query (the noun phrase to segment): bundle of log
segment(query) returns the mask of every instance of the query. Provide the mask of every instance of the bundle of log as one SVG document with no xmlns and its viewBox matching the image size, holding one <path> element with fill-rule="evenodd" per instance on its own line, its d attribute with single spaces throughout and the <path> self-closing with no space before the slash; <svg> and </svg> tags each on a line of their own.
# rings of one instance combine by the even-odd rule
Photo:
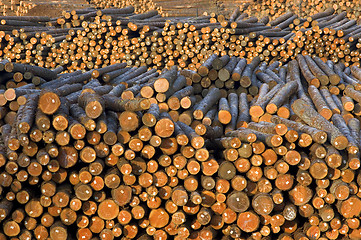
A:
<svg viewBox="0 0 361 240">
<path fill-rule="evenodd" d="M 98 8 L 122 8 L 126 7 L 131 6 L 135 7 L 135 13 L 144 13 L 150 10 L 157 10 L 162 16 L 166 16 L 166 14 L 163 10 L 162 6 L 158 6 L 153 0 L 113 0 L 109 1 L 103 0 L 88 0 L 88 3 L 97 7 Z"/>
<path fill-rule="evenodd" d="M 261 63 L 257 57 L 250 63 L 243 59 L 213 55 L 195 71 L 181 70 L 174 66 L 161 72 L 143 67 L 135 68 L 119 63 L 86 72 L 60 73 L 62 69 L 51 70 L 4 60 L 0 62 L 0 120 L 1 124 L 0 185 L 1 194 L 0 205 L 0 239 L 213 239 L 360 239 L 361 188 L 360 158 L 361 69 L 355 66 L 347 67 L 343 64 L 300 55 L 286 65 Z"/>
<path fill-rule="evenodd" d="M 249 7 L 246 10 L 247 13 L 252 15 L 261 16 L 268 15 L 272 18 L 276 18 L 288 11 L 291 11 L 298 14 L 302 17 L 306 17 L 328 8 L 332 8 L 339 13 L 344 11 L 347 13 L 347 17 L 354 19 L 360 19 L 361 13 L 361 9 L 359 5 L 357 0 L 331 0 L 327 1 L 315 0 L 279 0 L 281 1 L 273 0 L 259 0 L 255 1 L 251 1 L 244 4 Z"/>
<path fill-rule="evenodd" d="M 346 18 L 346 12 L 337 13 L 332 7 L 303 19 L 292 12 L 288 12 L 271 21 L 268 16 L 260 18 L 247 14 L 244 10 L 237 7 L 229 18 L 222 15 L 211 14 L 206 16 L 190 17 L 162 17 L 155 9 L 141 14 L 136 14 L 133 6 L 122 8 L 110 8 L 99 10 L 92 8 L 74 10 L 70 12 L 64 12 L 62 16 L 54 19 L 46 17 L 23 17 L 5 16 L 1 18 L 0 33 L 0 56 L 14 62 L 31 64 L 52 69 L 62 65 L 68 73 L 79 70 L 85 71 L 103 67 L 109 65 L 126 62 L 130 66 L 156 68 L 160 70 L 174 66 L 196 70 L 213 54 L 233 56 L 246 58 L 248 63 L 258 56 L 263 61 L 271 63 L 279 61 L 285 64 L 295 59 L 298 54 L 316 56 L 325 61 L 342 62 L 345 66 L 360 65 L 361 28 L 354 19 Z"/>
</svg>

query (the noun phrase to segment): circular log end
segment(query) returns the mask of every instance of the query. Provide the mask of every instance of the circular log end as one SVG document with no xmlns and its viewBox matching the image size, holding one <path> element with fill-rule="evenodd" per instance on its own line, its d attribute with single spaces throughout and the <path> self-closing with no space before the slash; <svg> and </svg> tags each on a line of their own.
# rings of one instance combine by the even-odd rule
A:
<svg viewBox="0 0 361 240">
<path fill-rule="evenodd" d="M 353 102 L 347 102 L 343 104 L 344 109 L 347 111 L 351 112 L 354 108 L 355 106 Z"/>
<path fill-rule="evenodd" d="M 275 147 L 277 147 L 281 145 L 283 141 L 283 138 L 282 137 L 278 135 L 275 135 L 271 137 L 271 144 Z"/>
<path fill-rule="evenodd" d="M 69 130 L 72 137 L 77 140 L 82 139 L 84 138 L 86 134 L 86 130 L 83 125 L 79 123 L 77 123 L 73 124 L 70 128 L 70 130 Z"/>
<path fill-rule="evenodd" d="M 246 193 L 240 191 L 236 191 L 236 192 L 230 194 L 227 199 L 226 203 L 229 208 L 238 213 L 239 213 L 243 212 L 247 210 L 250 204 L 249 199 Z"/>
<path fill-rule="evenodd" d="M 249 112 L 252 117 L 261 117 L 264 113 L 264 109 L 263 111 L 262 107 L 258 106 L 251 106 Z"/>
<path fill-rule="evenodd" d="M 161 93 L 162 93 L 166 92 L 169 88 L 169 83 L 167 79 L 163 78 L 160 78 L 156 80 L 154 84 L 154 88 L 156 92 Z"/>
<path fill-rule="evenodd" d="M 324 143 L 327 141 L 327 133 L 322 131 L 317 132 L 314 136 L 314 140 L 318 142 L 317 143 L 323 144 Z"/>
<path fill-rule="evenodd" d="M 340 81 L 340 76 L 337 75 L 337 74 L 333 74 L 329 76 L 329 80 L 332 85 L 337 85 Z"/>
<path fill-rule="evenodd" d="M 149 217 L 150 225 L 156 228 L 161 228 L 167 225 L 169 221 L 169 216 L 167 212 L 162 208 L 158 208 L 160 209 L 154 209 L 150 212 Z"/>
<path fill-rule="evenodd" d="M 277 188 L 283 191 L 286 191 L 292 188 L 294 180 L 293 176 L 289 174 L 279 174 L 276 179 L 275 184 Z"/>
<path fill-rule="evenodd" d="M 329 83 L 329 79 L 327 75 L 322 75 L 318 77 L 320 81 L 322 84 L 323 85 L 328 85 Z"/>
<path fill-rule="evenodd" d="M 200 66 L 198 69 L 198 74 L 203 77 L 207 76 L 209 71 L 207 67 L 203 66 Z"/>
<path fill-rule="evenodd" d="M 319 111 L 320 115 L 327 119 L 328 120 L 330 120 L 333 114 L 331 110 L 327 108 L 324 108 Z"/>
<path fill-rule="evenodd" d="M 288 164 L 292 165 L 296 165 L 301 161 L 301 157 L 300 153 L 294 150 L 291 150 L 287 152 L 285 156 L 285 160 Z"/>
<path fill-rule="evenodd" d="M 173 134 L 174 130 L 174 124 L 172 120 L 167 118 L 162 118 L 164 119 L 159 120 L 156 124 L 154 129 L 156 134 L 161 137 L 165 138 L 169 137 Z"/>
<path fill-rule="evenodd" d="M 256 196 L 255 196 L 252 201 L 252 206 L 256 213 L 260 214 L 261 215 L 267 215 L 271 213 L 273 209 L 274 205 L 273 200 L 268 194 L 260 194 Z"/>
<path fill-rule="evenodd" d="M 266 107 L 266 111 L 271 114 L 273 114 L 277 112 L 278 108 L 276 104 L 270 103 L 272 104 L 268 104 Z"/>
<path fill-rule="evenodd" d="M 200 110 L 195 110 L 193 113 L 193 117 L 198 120 L 202 120 L 204 115 L 202 111 Z"/>
<path fill-rule="evenodd" d="M 289 108 L 283 106 L 279 108 L 277 112 L 277 115 L 280 117 L 287 119 L 290 117 L 290 112 Z"/>
<path fill-rule="evenodd" d="M 59 99 L 58 95 L 52 92 L 45 92 L 47 93 L 42 94 L 39 99 L 38 106 L 42 112 L 49 115 L 52 114 L 57 111 L 61 103 L 60 99 Z"/>
<path fill-rule="evenodd" d="M 312 193 L 313 193 L 311 189 L 305 186 L 299 185 L 296 186 L 296 187 L 292 189 L 289 193 L 290 200 L 297 206 L 300 206 L 305 204 L 310 201 L 312 197 Z"/>
<path fill-rule="evenodd" d="M 288 130 L 287 126 L 283 124 L 278 124 L 275 126 L 275 130 L 277 134 L 282 136 L 286 134 Z"/>
<path fill-rule="evenodd" d="M 117 217 L 117 216 L 119 212 L 119 207 L 113 200 L 109 199 L 108 199 L 101 202 L 98 207 L 98 216 L 104 220 L 111 220 Z"/>
<path fill-rule="evenodd" d="M 235 72 L 235 73 L 232 74 L 232 80 L 236 81 L 240 81 L 241 77 L 241 75 L 240 74 Z"/>
<path fill-rule="evenodd" d="M 15 89 L 11 88 L 7 89 L 4 93 L 4 96 L 7 101 L 13 101 L 16 97 Z"/>
<path fill-rule="evenodd" d="M 53 122 L 52 123 L 55 129 L 61 131 L 65 130 L 68 126 L 68 119 L 66 117 L 62 116 L 56 116 L 53 120 Z"/>
<path fill-rule="evenodd" d="M 320 82 L 319 79 L 315 78 L 310 81 L 310 85 L 312 85 L 316 87 L 317 88 L 321 87 L 320 86 Z"/>
<path fill-rule="evenodd" d="M 117 188 L 112 190 L 111 195 L 112 195 L 112 199 L 120 206 L 124 206 L 129 203 L 132 197 L 132 189 L 128 186 L 122 185 Z"/>
<path fill-rule="evenodd" d="M 138 116 L 135 112 L 127 111 L 123 111 L 119 116 L 119 123 L 123 131 L 131 132 L 132 131 L 136 130 L 139 125 L 139 120 Z"/>
<path fill-rule="evenodd" d="M 325 162 L 321 161 L 317 162 L 316 162 L 311 165 L 309 171 L 313 178 L 318 179 L 322 179 L 326 177 L 328 173 L 328 168 Z"/>
<path fill-rule="evenodd" d="M 18 223 L 14 221 L 7 221 L 3 226 L 4 234 L 7 236 L 12 237 L 17 236 L 20 232 L 20 227 Z"/>
<path fill-rule="evenodd" d="M 141 103 L 139 104 L 141 109 L 146 110 L 150 108 L 151 102 L 150 103 L 149 99 L 143 99 L 139 102 Z"/>
<path fill-rule="evenodd" d="M 337 137 L 333 140 L 332 144 L 336 149 L 341 150 L 345 149 L 348 145 L 348 139 L 344 136 L 339 136 Z"/>
<path fill-rule="evenodd" d="M 93 102 L 88 103 L 85 108 L 86 115 L 91 118 L 94 119 L 98 118 L 102 113 L 103 111 L 103 107 L 100 102 L 96 101 L 91 101 Z"/>
<path fill-rule="evenodd" d="M 231 121 L 232 117 L 230 112 L 225 110 L 220 110 L 218 113 L 218 117 L 219 121 L 223 124 L 227 124 Z"/>
<path fill-rule="evenodd" d="M 256 231 L 259 226 L 260 222 L 259 216 L 254 213 L 249 211 L 247 212 L 246 212 L 239 214 L 237 221 L 237 225 L 239 226 L 242 231 L 247 232 L 252 232 Z"/>
</svg>

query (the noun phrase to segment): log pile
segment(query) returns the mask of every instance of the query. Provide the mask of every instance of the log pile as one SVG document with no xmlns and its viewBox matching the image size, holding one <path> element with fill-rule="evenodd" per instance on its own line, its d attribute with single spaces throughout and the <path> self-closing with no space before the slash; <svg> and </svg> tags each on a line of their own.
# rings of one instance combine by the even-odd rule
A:
<svg viewBox="0 0 361 240">
<path fill-rule="evenodd" d="M 9 1 L 0 1 L 0 15 L 3 16 L 14 16 L 12 15 L 18 16 L 22 16 L 26 15 L 29 11 L 30 10 L 35 6 L 34 2 L 28 1 L 17 1 L 11 0 Z"/>
<path fill-rule="evenodd" d="M 140 13 L 144 13 L 151 10 L 157 10 L 162 16 L 166 16 L 166 14 L 163 10 L 161 6 L 157 6 L 157 4 L 152 0 L 113 0 L 109 1 L 103 0 L 89 0 L 88 2 L 93 5 L 97 7 L 102 9 L 105 8 L 122 8 L 130 6 L 133 6 L 135 9 L 135 13 L 139 14 Z"/>
<path fill-rule="evenodd" d="M 211 55 L 197 70 L 180 70 L 175 66 L 160 73 L 143 67 L 136 68 L 119 63 L 85 72 L 60 73 L 62 69 L 52 70 L 4 61 L 0 63 L 1 90 L 0 95 L 1 146 L 0 163 L 1 198 L 0 203 L 0 239 L 115 239 L 352 239 L 359 239 L 361 235 L 360 216 L 361 210 L 360 189 L 361 185 L 360 160 L 361 70 L 357 66 L 347 67 L 343 64 L 300 55 L 283 66 L 279 63 L 265 64 L 255 58 L 250 62 L 233 57 Z"/>
<path fill-rule="evenodd" d="M 278 17 L 288 11 L 291 11 L 297 14 L 301 17 L 305 18 L 318 12 L 326 10 L 328 8 L 332 8 L 339 13 L 343 12 L 343 11 L 347 12 L 347 17 L 353 19 L 359 20 L 361 16 L 361 9 L 357 0 L 332 0 L 328 1 L 312 0 L 283 0 L 279 1 L 275 0 L 258 0 L 252 2 L 246 10 L 248 14 L 256 15 L 257 17 L 261 17 L 267 15 L 273 19 Z"/>
<path fill-rule="evenodd" d="M 65 12 L 60 18 L 50 19 L 46 17 L 5 17 L 1 20 L 0 31 L 1 48 L 0 56 L 14 62 L 25 63 L 53 69 L 60 65 L 64 67 L 67 72 L 91 70 L 113 64 L 125 62 L 130 66 L 146 66 L 160 70 L 174 66 L 196 70 L 214 53 L 220 56 L 226 55 L 246 58 L 249 64 L 256 56 L 262 61 L 272 63 L 278 60 L 284 64 L 296 58 L 297 54 L 316 56 L 325 61 L 341 62 L 348 66 L 354 65 L 359 66 L 361 42 L 361 29 L 355 20 L 348 19 L 345 12 L 337 13 L 331 8 L 306 18 L 301 18 L 295 14 L 289 12 L 271 21 L 268 16 L 259 19 L 236 8 L 232 15 L 228 19 L 222 15 L 211 14 L 207 16 L 170 18 L 162 17 L 155 9 L 142 14 L 135 14 L 134 7 L 112 8 L 101 10 L 90 8 Z"/>
</svg>

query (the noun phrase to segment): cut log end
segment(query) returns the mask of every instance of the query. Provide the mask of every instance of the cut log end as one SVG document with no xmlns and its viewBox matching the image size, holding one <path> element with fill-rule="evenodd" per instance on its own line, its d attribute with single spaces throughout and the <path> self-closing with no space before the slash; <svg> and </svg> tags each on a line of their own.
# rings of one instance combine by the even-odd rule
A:
<svg viewBox="0 0 361 240">
<path fill-rule="evenodd" d="M 345 149 L 348 145 L 349 144 L 348 139 L 344 136 L 339 136 L 337 137 L 333 140 L 332 144 L 336 149 L 341 150 Z"/>
<path fill-rule="evenodd" d="M 58 109 L 60 106 L 61 102 L 58 95 L 52 92 L 47 92 L 43 94 L 42 94 L 39 99 L 38 106 L 42 112 L 49 115 L 55 113 Z"/>
<path fill-rule="evenodd" d="M 262 107 L 258 106 L 251 106 L 249 112 L 252 117 L 261 117 L 264 113 L 264 109 L 263 111 Z"/>
</svg>

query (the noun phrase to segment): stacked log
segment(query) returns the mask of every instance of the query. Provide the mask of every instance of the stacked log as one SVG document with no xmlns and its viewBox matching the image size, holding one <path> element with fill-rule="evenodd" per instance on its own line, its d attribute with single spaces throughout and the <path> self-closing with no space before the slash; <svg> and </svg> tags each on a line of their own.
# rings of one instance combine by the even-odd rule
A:
<svg viewBox="0 0 361 240">
<path fill-rule="evenodd" d="M 91 37 L 105 27 L 110 29 L 100 37 L 104 42 L 104 46 L 100 45 L 95 46 L 103 52 L 102 56 L 96 55 L 97 59 L 101 58 L 103 63 L 108 64 L 111 60 L 127 62 L 128 65 L 141 66 L 145 65 L 159 68 L 177 65 L 182 68 L 186 66 L 195 71 L 211 54 L 226 55 L 240 57 L 246 57 L 250 61 L 255 57 L 259 56 L 262 61 L 271 62 L 276 60 L 287 62 L 300 53 L 305 54 L 316 55 L 324 59 L 329 59 L 335 62 L 341 61 L 348 65 L 359 64 L 358 36 L 359 28 L 354 21 L 345 21 L 345 25 L 338 26 L 338 21 L 345 18 L 345 14 L 334 14 L 333 9 L 328 9 L 324 12 L 314 15 L 307 19 L 298 19 L 297 15 L 288 13 L 269 23 L 267 17 L 260 19 L 250 17 L 237 11 L 228 19 L 221 15 L 214 15 L 182 19 L 172 18 L 166 22 L 164 18 L 158 18 L 149 12 L 147 17 L 151 17 L 152 21 L 135 20 L 130 21 L 117 15 L 112 15 L 112 22 L 106 25 L 97 19 L 89 30 L 85 29 L 85 32 L 92 31 L 89 37 L 85 38 L 85 42 L 91 41 Z M 68 50 L 68 46 L 84 38 L 84 31 L 78 31 L 61 46 L 66 50 L 60 49 L 56 50 L 57 62 L 64 65 L 61 59 L 65 59 L 65 64 L 69 64 L 67 60 L 73 51 Z M 91 50 L 96 47 L 85 47 L 91 51 L 83 53 L 92 59 L 89 67 L 86 60 L 80 59 L 81 55 L 76 60 L 77 65 L 69 68 L 81 69 L 85 66 L 90 69 L 94 64 L 94 54 Z M 113 39 L 110 45 L 106 43 L 106 39 Z M 119 45 L 115 39 L 126 42 Z M 326 41 L 320 42 L 314 43 L 318 38 Z"/>
<path fill-rule="evenodd" d="M 255 15 L 258 17 L 269 15 L 273 19 L 278 17 L 286 12 L 291 11 L 295 13 L 301 15 L 299 16 L 305 18 L 308 16 L 324 10 L 328 8 L 332 8 L 339 13 L 346 12 L 348 18 L 356 19 L 360 19 L 361 14 L 360 9 L 358 5 L 358 1 L 354 0 L 343 0 L 339 1 L 333 0 L 325 2 L 318 0 L 284 0 L 280 1 L 272 0 L 259 0 L 250 3 L 250 7 L 246 9 L 247 14 Z"/>
<path fill-rule="evenodd" d="M 134 6 L 123 8 L 109 8 L 101 10 L 90 8 L 75 10 L 63 13 L 61 17 L 51 19 L 44 17 L 4 17 L 1 22 L 0 29 L 1 51 L 0 56 L 14 62 L 25 63 L 53 69 L 62 65 L 67 73 L 79 70 L 85 71 L 103 67 L 112 64 L 125 62 L 130 66 L 156 68 L 160 70 L 174 66 L 196 70 L 213 54 L 220 56 L 241 57 L 246 58 L 249 64 L 255 58 L 270 63 L 278 61 L 284 64 L 295 59 L 298 54 L 316 56 L 325 61 L 342 62 L 346 66 L 359 65 L 361 42 L 360 27 L 355 20 L 348 19 L 345 12 L 339 13 L 330 8 L 305 18 L 301 18 L 295 14 L 289 12 L 271 21 L 268 16 L 262 18 L 258 18 L 241 11 L 237 8 L 229 18 L 222 15 L 211 14 L 206 16 L 169 18 L 163 17 L 155 10 L 136 15 Z"/>
<path fill-rule="evenodd" d="M 4 78 L 0 99 L 4 99 L 1 109 L 1 133 L 0 182 L 2 194 L 0 201 L 0 238 L 110 239 L 121 237 L 125 239 L 323 239 L 360 239 L 361 232 L 358 218 L 361 212 L 360 187 L 360 135 L 361 69 L 301 55 L 284 66 L 277 64 L 263 64 L 256 60 L 249 63 L 230 57 L 218 57 L 214 55 L 197 70 L 180 70 L 175 66 L 160 73 L 145 67 L 135 68 L 119 63 L 86 72 L 65 73 L 4 61 L 0 76 Z M 30 72 L 41 79 L 37 85 L 25 77 L 21 86 L 6 83 L 15 81 L 17 71 L 25 75 Z M 211 75 L 217 76 L 208 87 L 201 84 Z M 219 82 L 233 81 L 233 88 L 219 85 Z M 14 109 L 15 101 L 19 107 Z"/>
<path fill-rule="evenodd" d="M 157 5 L 154 1 L 138 0 L 114 0 L 110 1 L 98 0 L 89 0 L 88 2 L 93 5 L 97 7 L 102 9 L 105 8 L 122 8 L 130 6 L 134 6 L 135 8 L 135 13 L 144 13 L 150 10 L 157 10 L 162 16 L 166 16 L 167 15 L 163 10 L 162 6 L 157 6 Z"/>
</svg>

